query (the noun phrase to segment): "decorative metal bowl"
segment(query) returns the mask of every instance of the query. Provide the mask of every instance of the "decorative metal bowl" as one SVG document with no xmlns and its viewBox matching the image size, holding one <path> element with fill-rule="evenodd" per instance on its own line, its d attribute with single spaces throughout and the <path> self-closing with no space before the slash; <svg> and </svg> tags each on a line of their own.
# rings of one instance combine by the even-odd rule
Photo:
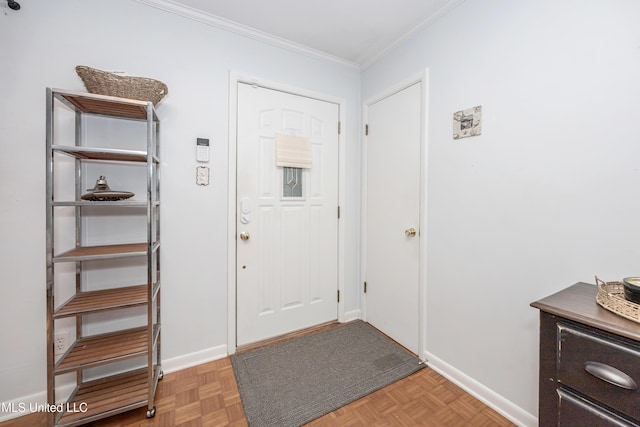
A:
<svg viewBox="0 0 640 427">
<path fill-rule="evenodd" d="M 105 176 L 100 176 L 96 183 L 95 187 L 92 189 L 86 189 L 90 192 L 81 196 L 81 199 L 91 201 L 114 201 L 127 199 L 135 195 L 134 193 L 123 191 L 114 191 L 110 189 L 107 183 Z"/>
<path fill-rule="evenodd" d="M 640 277 L 629 277 L 623 279 L 624 293 L 625 299 L 626 299 L 635 303 L 640 304 Z"/>
</svg>

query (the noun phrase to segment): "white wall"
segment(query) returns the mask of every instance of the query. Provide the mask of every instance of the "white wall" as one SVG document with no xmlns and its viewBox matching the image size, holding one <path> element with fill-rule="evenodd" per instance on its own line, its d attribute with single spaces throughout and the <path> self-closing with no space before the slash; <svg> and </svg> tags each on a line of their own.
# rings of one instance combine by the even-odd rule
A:
<svg viewBox="0 0 640 427">
<path fill-rule="evenodd" d="M 640 200 L 637 196 L 640 183 L 638 128 L 638 99 L 640 95 L 640 2 L 632 0 L 468 0 L 440 20 L 363 72 L 363 100 L 399 81 L 429 67 L 427 246 L 427 351 L 462 374 L 486 386 L 529 413 L 537 415 L 538 314 L 529 303 L 578 281 L 594 282 L 594 273 L 608 281 L 639 274 Z M 483 135 L 454 141 L 452 137 L 452 114 L 459 109 L 483 105 Z"/>
<path fill-rule="evenodd" d="M 67 0 L 32 0 L 23 2 L 21 11 L 13 12 L 0 5 L 0 40 L 4 41 L 0 54 L 0 147 L 0 326 L 0 403 L 32 395 L 41 396 L 46 389 L 45 322 L 45 87 L 85 90 L 73 67 L 80 64 L 160 79 L 168 85 L 170 94 L 157 109 L 162 122 L 162 175 L 163 359 L 179 363 L 226 352 L 227 335 L 227 202 L 228 82 L 230 69 L 347 100 L 346 124 L 347 206 L 343 207 L 346 235 L 345 311 L 359 309 L 359 167 L 360 71 L 320 61 L 236 35 L 128 0 L 97 1 Z M 207 188 L 195 185 L 195 137 L 210 137 L 212 182 Z"/>
</svg>

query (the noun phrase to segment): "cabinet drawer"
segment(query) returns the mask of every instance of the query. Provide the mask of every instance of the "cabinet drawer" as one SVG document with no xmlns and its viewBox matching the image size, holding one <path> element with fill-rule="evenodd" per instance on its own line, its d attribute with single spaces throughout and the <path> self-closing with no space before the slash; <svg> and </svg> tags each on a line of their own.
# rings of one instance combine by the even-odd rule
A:
<svg viewBox="0 0 640 427">
<path fill-rule="evenodd" d="M 638 426 L 638 425 L 622 418 L 598 406 L 587 400 L 565 390 L 559 388 L 558 393 L 558 404 L 559 412 L 558 425 L 563 427 L 576 426 L 603 427 L 607 427 L 614 426 L 619 427 L 623 426 L 625 427 Z"/>
<path fill-rule="evenodd" d="M 557 378 L 559 383 L 578 391 L 592 399 L 629 416 L 636 419 L 640 418 L 640 392 L 637 387 L 640 383 L 640 352 L 638 347 L 626 344 L 620 341 L 609 340 L 604 336 L 600 336 L 565 325 L 559 323 L 557 327 L 559 343 L 558 354 L 558 367 Z"/>
</svg>

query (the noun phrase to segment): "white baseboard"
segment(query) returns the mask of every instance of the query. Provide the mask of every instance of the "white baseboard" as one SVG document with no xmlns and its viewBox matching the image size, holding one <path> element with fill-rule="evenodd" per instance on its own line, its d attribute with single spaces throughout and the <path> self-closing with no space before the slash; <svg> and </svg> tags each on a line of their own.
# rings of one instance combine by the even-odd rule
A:
<svg viewBox="0 0 640 427">
<path fill-rule="evenodd" d="M 227 345 L 221 345 L 192 353 L 165 360 L 162 361 L 162 368 L 164 373 L 170 373 L 205 363 L 223 358 L 227 356 Z M 1 422 L 25 415 L 34 412 L 30 409 L 47 403 L 47 392 L 46 390 L 30 395 L 21 397 L 7 402 L 0 402 L 0 422 Z M 58 387 L 57 393 L 63 396 L 67 396 L 72 392 L 76 383 Z"/>
<path fill-rule="evenodd" d="M 164 373 L 169 373 L 181 370 L 205 363 L 224 358 L 227 356 L 227 345 L 221 345 L 209 348 L 188 354 L 169 359 L 164 359 L 162 362 L 162 369 Z"/>
<path fill-rule="evenodd" d="M 29 405 L 36 404 L 42 404 L 47 401 L 47 395 L 46 391 L 37 393 L 9 401 L 0 403 L 0 422 L 6 421 L 12 419 L 32 413 Z"/>
<path fill-rule="evenodd" d="M 0 403 L 0 422 L 2 422 L 39 411 L 37 408 L 47 403 L 47 392 L 45 390 L 40 392 L 15 399 L 11 401 Z M 69 396 L 75 387 L 75 383 L 70 383 L 59 386 L 57 390 L 61 396 Z"/>
<path fill-rule="evenodd" d="M 515 424 L 522 427 L 538 427 L 538 419 L 534 416 L 477 381 L 430 353 L 425 351 L 428 360 L 427 365 L 434 370 L 463 389 L 470 394 Z"/>
<path fill-rule="evenodd" d="M 361 310 L 358 309 L 356 310 L 349 311 L 344 313 L 344 318 L 343 323 L 349 322 L 355 320 L 361 319 Z"/>
</svg>

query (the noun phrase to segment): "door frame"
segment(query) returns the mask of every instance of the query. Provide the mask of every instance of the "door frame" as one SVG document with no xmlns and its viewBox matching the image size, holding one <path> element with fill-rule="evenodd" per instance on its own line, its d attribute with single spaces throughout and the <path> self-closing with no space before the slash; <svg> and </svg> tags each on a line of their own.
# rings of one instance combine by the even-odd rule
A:
<svg viewBox="0 0 640 427">
<path fill-rule="evenodd" d="M 238 84 L 243 83 L 296 95 L 333 103 L 338 105 L 339 111 L 340 132 L 338 136 L 338 205 L 344 209 L 346 205 L 346 199 L 345 195 L 346 185 L 345 173 L 346 169 L 345 157 L 346 125 L 346 101 L 341 98 L 281 83 L 234 71 L 230 71 L 229 75 L 228 170 L 228 225 L 227 252 L 228 256 L 227 311 L 227 355 L 235 354 L 237 347 L 237 315 L 236 278 L 237 243 L 236 232 L 237 184 L 236 180 L 237 168 L 237 150 Z M 345 221 L 341 218 L 338 222 L 338 269 L 337 284 L 341 297 L 337 305 L 338 311 L 337 315 L 339 323 L 344 321 L 344 294 L 345 236 Z"/>
<path fill-rule="evenodd" d="M 426 314 L 427 280 L 426 270 L 427 262 L 427 184 L 426 180 L 427 174 L 428 85 L 428 68 L 421 72 L 399 82 L 365 100 L 362 107 L 363 117 L 361 180 L 362 184 L 361 216 L 361 277 L 366 278 L 367 209 L 367 136 L 364 130 L 368 122 L 368 112 L 370 106 L 403 90 L 417 83 L 421 83 L 420 164 L 420 183 L 419 188 L 420 204 L 419 221 L 420 239 L 418 259 L 418 322 L 418 340 L 419 358 L 426 360 Z M 367 300 L 364 285 L 361 290 L 361 304 L 363 320 L 367 321 Z"/>
</svg>

